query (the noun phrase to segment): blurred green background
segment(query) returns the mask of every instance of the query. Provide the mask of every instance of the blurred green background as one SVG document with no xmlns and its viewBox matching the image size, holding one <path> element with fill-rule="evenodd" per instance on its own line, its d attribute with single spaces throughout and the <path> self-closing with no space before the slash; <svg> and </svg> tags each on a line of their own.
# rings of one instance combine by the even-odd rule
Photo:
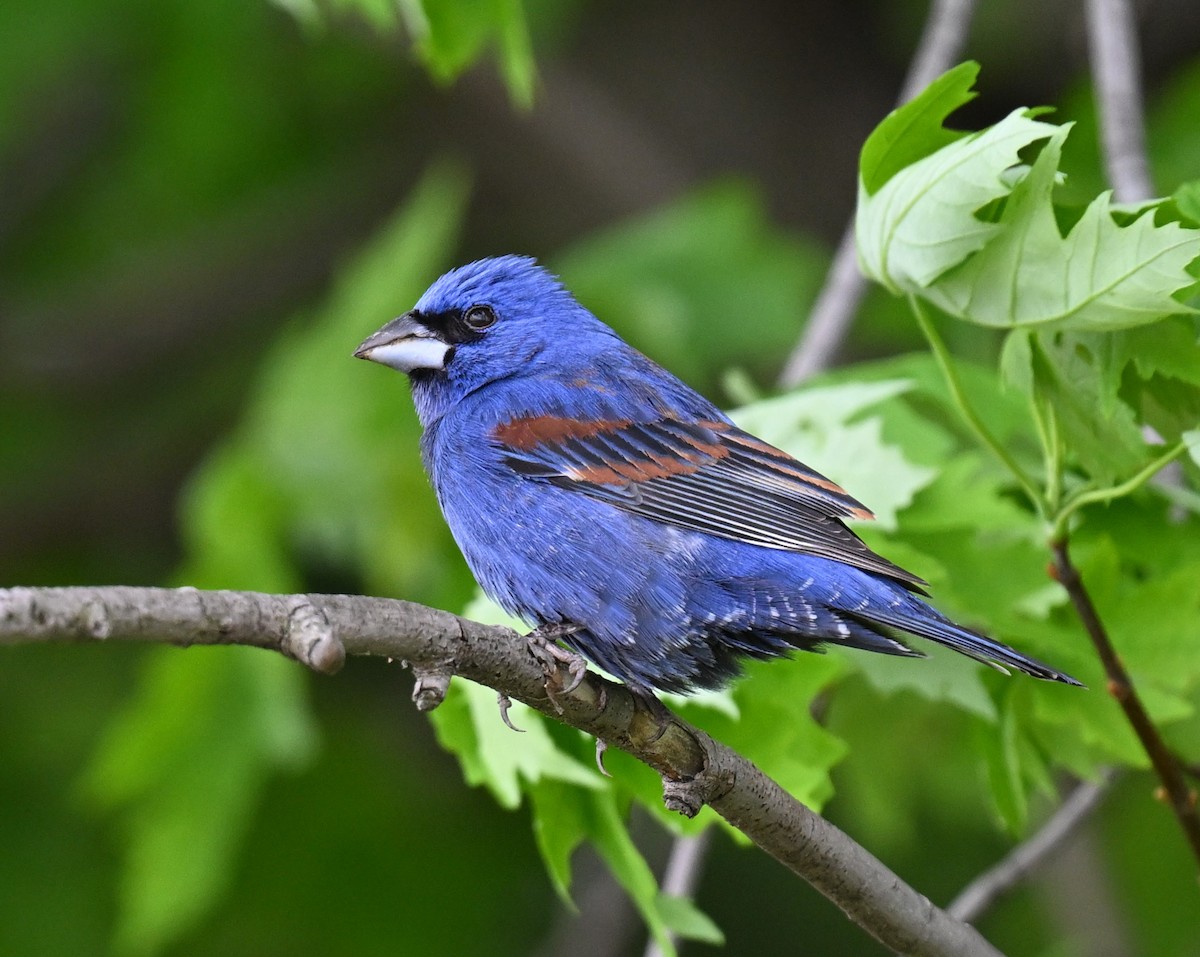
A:
<svg viewBox="0 0 1200 957">
<path fill-rule="evenodd" d="M 512 3 L 426 3 L 434 37 L 459 42 L 413 47 L 420 25 L 389 29 L 390 4 L 274 4 L 260 0 L 5 0 L 0 6 L 0 584 L 168 584 L 391 594 L 458 610 L 474 590 L 420 474 L 414 421 L 401 380 L 349 360 L 357 341 L 410 303 L 443 268 L 481 255 L 525 251 L 553 265 L 582 299 L 639 346 L 726 405 L 725 373 L 733 367 L 769 393 L 853 206 L 857 148 L 893 102 L 926 11 L 924 2 L 616 2 L 529 0 L 523 10 L 538 68 L 530 110 L 514 105 L 499 63 L 520 64 L 520 39 L 475 25 L 510 22 Z M 533 845 L 526 810 L 506 811 L 472 788 L 408 701 L 408 674 L 376 662 L 354 662 L 335 680 L 279 675 L 277 694 L 239 685 L 240 654 L 226 649 L 159 653 L 118 647 L 3 649 L 0 667 L 0 954 L 639 954 L 645 931 L 590 857 L 578 862 L 577 918 L 559 904 Z M 1128 780 L 1106 804 L 1092 838 L 1052 865 L 1095 879 L 1033 882 L 992 912 L 983 928 L 1016 953 L 1064 953 L 1082 923 L 1115 953 L 1200 954 L 1200 930 L 1157 926 L 1171 895 L 1122 884 L 1125 910 L 1111 915 L 1110 870 L 1187 869 L 1171 821 L 1144 801 L 1148 779 Z M 958 121 L 987 124 L 1019 104 L 1059 103 L 1079 124 L 1070 161 L 1082 196 L 1099 186 L 1080 3 L 982 0 L 967 54 L 984 63 L 984 94 Z M 847 780 L 828 811 L 933 900 L 943 902 L 1008 845 L 977 798 L 978 780 L 947 798 L 944 785 L 970 766 L 943 768 L 884 813 L 869 781 Z M 725 931 L 731 953 L 877 953 L 830 904 L 762 857 L 719 836 L 698 901 Z M 1155 171 L 1164 192 L 1200 170 L 1200 4 L 1158 0 L 1141 21 Z M 916 332 L 889 299 L 871 295 L 843 356 L 873 359 L 920 347 Z M 188 899 L 146 900 L 174 827 L 197 845 Z M 132 730 L 139 714 L 207 715 L 201 727 Z M 669 837 L 640 817 L 633 827 L 653 865 L 661 867 Z M 835 722 L 869 724 L 874 698 L 842 694 Z M 989 356 L 992 337 L 956 328 L 958 353 Z M 278 728 L 260 741 L 238 737 L 242 725 Z M 937 742 L 937 725 L 890 730 Z M 1139 860 L 1138 847 L 1161 844 L 1168 860 Z"/>
</svg>

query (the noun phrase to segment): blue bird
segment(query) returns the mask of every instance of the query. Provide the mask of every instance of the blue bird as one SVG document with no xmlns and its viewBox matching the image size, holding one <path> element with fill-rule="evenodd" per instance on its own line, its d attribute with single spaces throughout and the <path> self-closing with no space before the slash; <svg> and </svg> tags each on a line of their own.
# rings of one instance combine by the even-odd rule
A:
<svg viewBox="0 0 1200 957">
<path fill-rule="evenodd" d="M 870 511 L 826 477 L 738 427 L 713 404 L 626 343 L 574 299 L 558 280 L 528 257 L 504 256 L 472 262 L 438 278 L 411 310 L 366 339 L 354 354 L 407 373 L 423 430 L 422 457 L 446 520 L 477 581 L 494 601 L 550 639 L 561 637 L 578 652 L 642 694 L 719 687 L 738 674 L 741 658 L 763 659 L 834 644 L 899 656 L 920 656 L 897 637 L 901 632 L 938 642 L 982 662 L 1073 685 L 1078 681 L 977 632 L 956 624 L 922 600 L 924 581 L 870 550 L 841 520 L 872 518 Z"/>
</svg>

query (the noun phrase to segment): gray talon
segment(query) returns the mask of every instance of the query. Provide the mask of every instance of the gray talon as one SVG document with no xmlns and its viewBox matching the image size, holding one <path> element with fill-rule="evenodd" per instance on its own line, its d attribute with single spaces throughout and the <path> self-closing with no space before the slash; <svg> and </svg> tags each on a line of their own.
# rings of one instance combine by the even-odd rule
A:
<svg viewBox="0 0 1200 957">
<path fill-rule="evenodd" d="M 524 733 L 524 729 L 515 726 L 510 719 L 509 710 L 512 704 L 512 702 L 508 695 L 501 691 L 497 691 L 497 703 L 499 708 L 501 719 L 506 726 L 515 732 Z"/>
</svg>

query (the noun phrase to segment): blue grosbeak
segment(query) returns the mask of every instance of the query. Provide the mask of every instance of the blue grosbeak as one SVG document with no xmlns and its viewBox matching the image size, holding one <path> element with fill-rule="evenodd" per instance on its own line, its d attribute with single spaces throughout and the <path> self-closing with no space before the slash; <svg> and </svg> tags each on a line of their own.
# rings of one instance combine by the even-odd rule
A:
<svg viewBox="0 0 1200 957">
<path fill-rule="evenodd" d="M 578 303 L 559 282 L 530 258 L 507 256 L 470 263 L 437 279 L 412 309 L 371 335 L 354 354 L 408 373 L 423 432 L 422 456 L 447 522 L 483 591 L 510 613 L 535 624 L 545 636 L 562 636 L 578 652 L 645 695 L 656 689 L 680 692 L 719 686 L 738 673 L 741 658 L 769 658 L 830 643 L 899 656 L 918 656 L 896 633 L 928 638 L 983 662 L 1074 685 L 1075 679 L 948 619 L 920 598 L 925 582 L 870 550 L 841 520 L 872 517 L 868 510 L 829 479 L 736 426 L 714 405 L 629 345 Z"/>
</svg>

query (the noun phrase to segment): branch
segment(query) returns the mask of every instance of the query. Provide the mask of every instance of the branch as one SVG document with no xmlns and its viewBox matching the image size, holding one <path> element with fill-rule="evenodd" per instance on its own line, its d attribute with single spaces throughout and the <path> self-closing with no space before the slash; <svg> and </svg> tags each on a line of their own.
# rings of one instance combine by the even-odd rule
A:
<svg viewBox="0 0 1200 957">
<path fill-rule="evenodd" d="M 816 299 L 800 339 L 789 356 L 779 378 L 780 387 L 790 388 L 828 367 L 848 332 L 866 290 L 867 282 L 858 267 L 853 216 L 845 229 L 823 285 Z M 965 46 L 976 0 L 932 0 L 919 43 L 904 81 L 897 105 L 907 102 L 956 62 Z"/>
<path fill-rule="evenodd" d="M 710 846 L 712 830 L 706 830 L 694 835 L 681 835 L 674 840 L 661 885 L 662 894 L 690 900 L 694 897 Z M 647 944 L 644 957 L 664 957 L 664 951 L 653 937 Z M 672 934 L 672 940 L 676 943 L 676 935 Z"/>
<path fill-rule="evenodd" d="M 1035 833 L 1012 849 L 1004 858 L 970 882 L 946 908 L 948 914 L 960 920 L 969 922 L 977 919 L 999 898 L 1023 880 L 1051 855 L 1098 806 L 1112 782 L 1113 776 L 1110 772 L 1098 781 L 1080 783 Z"/>
<path fill-rule="evenodd" d="M 1067 539 L 1063 537 L 1052 541 L 1056 578 L 1064 586 L 1103 664 L 1108 681 L 1108 691 L 1120 704 L 1146 752 L 1161 783 L 1164 800 L 1171 806 L 1196 858 L 1200 862 L 1200 816 L 1197 812 L 1197 794 L 1188 787 L 1180 762 L 1163 740 L 1144 707 L 1130 677 L 1112 644 L 1088 592 L 1069 555 Z"/>
<path fill-rule="evenodd" d="M 753 764 L 667 711 L 652 710 L 622 686 L 589 673 L 574 692 L 555 694 L 561 713 L 547 696 L 545 672 L 524 641 L 508 628 L 481 625 L 446 612 L 399 600 L 336 595 L 272 595 L 244 592 L 107 587 L 0 590 L 0 645 L 36 642 L 126 640 L 180 645 L 239 644 L 279 651 L 327 674 L 337 671 L 345 654 L 385 656 L 410 661 L 428 691 L 429 676 L 455 674 L 493 688 L 626 751 L 661 774 L 667 807 L 692 816 L 706 803 L 760 847 L 837 904 L 853 920 L 896 953 L 937 957 L 998 957 L 998 952 L 972 927 L 949 917 L 829 822 L 795 800 Z"/>
<path fill-rule="evenodd" d="M 1139 56 L 1132 3 L 1128 0 L 1087 0 L 1086 8 L 1089 44 L 1089 58 L 1096 97 L 1102 149 L 1108 180 L 1113 187 L 1116 199 L 1121 202 L 1137 202 L 1152 198 L 1154 194 L 1146 152 Z"/>
</svg>

